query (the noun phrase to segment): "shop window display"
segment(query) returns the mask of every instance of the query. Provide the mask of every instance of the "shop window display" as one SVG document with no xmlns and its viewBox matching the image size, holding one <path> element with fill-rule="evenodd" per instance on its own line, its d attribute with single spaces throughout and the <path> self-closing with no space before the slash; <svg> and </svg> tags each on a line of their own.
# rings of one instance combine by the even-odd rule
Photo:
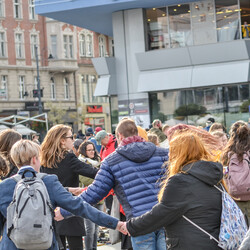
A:
<svg viewBox="0 0 250 250">
<path fill-rule="evenodd" d="M 160 115 L 162 121 L 172 126 L 173 125 L 179 123 L 186 123 L 198 126 L 204 126 L 206 121 L 206 116 L 213 116 L 217 122 L 223 123 L 229 128 L 233 122 L 240 119 L 247 121 L 249 116 L 248 109 L 248 103 L 250 99 L 250 83 L 243 84 L 215 87 L 191 89 L 175 91 L 167 91 L 156 93 L 150 93 L 150 106 L 151 120 L 158 119 Z"/>
</svg>

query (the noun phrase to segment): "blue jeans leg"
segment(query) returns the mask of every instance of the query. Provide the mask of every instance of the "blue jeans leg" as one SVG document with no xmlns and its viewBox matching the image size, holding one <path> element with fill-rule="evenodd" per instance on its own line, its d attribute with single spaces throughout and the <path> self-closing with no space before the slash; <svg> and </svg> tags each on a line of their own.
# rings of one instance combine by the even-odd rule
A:
<svg viewBox="0 0 250 250">
<path fill-rule="evenodd" d="M 166 242 L 164 229 L 161 229 L 154 232 L 144 235 L 136 237 L 131 237 L 132 247 L 133 245 L 133 250 L 166 250 Z"/>
<path fill-rule="evenodd" d="M 97 249 L 97 241 L 99 230 L 99 226 L 88 219 L 85 219 L 84 217 L 85 228 L 86 232 L 86 236 L 84 236 L 85 250 L 90 250 Z M 93 207 L 97 208 L 98 210 L 102 210 L 103 206 L 102 204 L 98 204 Z"/>
</svg>

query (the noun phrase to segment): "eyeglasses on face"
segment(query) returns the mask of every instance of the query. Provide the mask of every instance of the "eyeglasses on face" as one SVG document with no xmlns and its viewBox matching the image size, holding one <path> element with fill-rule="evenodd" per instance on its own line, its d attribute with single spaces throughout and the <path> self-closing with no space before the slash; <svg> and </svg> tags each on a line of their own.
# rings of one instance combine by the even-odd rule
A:
<svg viewBox="0 0 250 250">
<path fill-rule="evenodd" d="M 71 136 L 67 136 L 64 138 L 70 138 L 72 141 L 74 139 L 73 135 Z"/>
</svg>

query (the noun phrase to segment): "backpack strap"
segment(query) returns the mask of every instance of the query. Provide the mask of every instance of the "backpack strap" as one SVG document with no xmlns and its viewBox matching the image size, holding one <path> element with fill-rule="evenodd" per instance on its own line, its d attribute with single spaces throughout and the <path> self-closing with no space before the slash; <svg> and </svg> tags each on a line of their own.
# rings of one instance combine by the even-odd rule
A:
<svg viewBox="0 0 250 250">
<path fill-rule="evenodd" d="M 218 243 L 219 245 L 219 241 L 213 236 L 206 231 L 195 223 L 186 217 L 187 216 L 182 215 L 182 217 L 197 228 L 206 234 L 210 237 L 210 241 L 212 239 Z"/>
</svg>

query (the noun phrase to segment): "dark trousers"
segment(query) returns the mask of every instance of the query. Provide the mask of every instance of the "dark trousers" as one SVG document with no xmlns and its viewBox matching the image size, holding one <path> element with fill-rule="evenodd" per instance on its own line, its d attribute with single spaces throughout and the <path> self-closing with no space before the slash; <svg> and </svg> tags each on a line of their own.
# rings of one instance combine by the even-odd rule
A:
<svg viewBox="0 0 250 250">
<path fill-rule="evenodd" d="M 67 239 L 67 240 L 69 247 L 70 250 L 83 250 L 83 245 L 82 236 L 64 236 L 60 235 L 61 241 L 64 248 L 64 250 L 67 250 L 66 245 L 66 237 Z"/>
</svg>

